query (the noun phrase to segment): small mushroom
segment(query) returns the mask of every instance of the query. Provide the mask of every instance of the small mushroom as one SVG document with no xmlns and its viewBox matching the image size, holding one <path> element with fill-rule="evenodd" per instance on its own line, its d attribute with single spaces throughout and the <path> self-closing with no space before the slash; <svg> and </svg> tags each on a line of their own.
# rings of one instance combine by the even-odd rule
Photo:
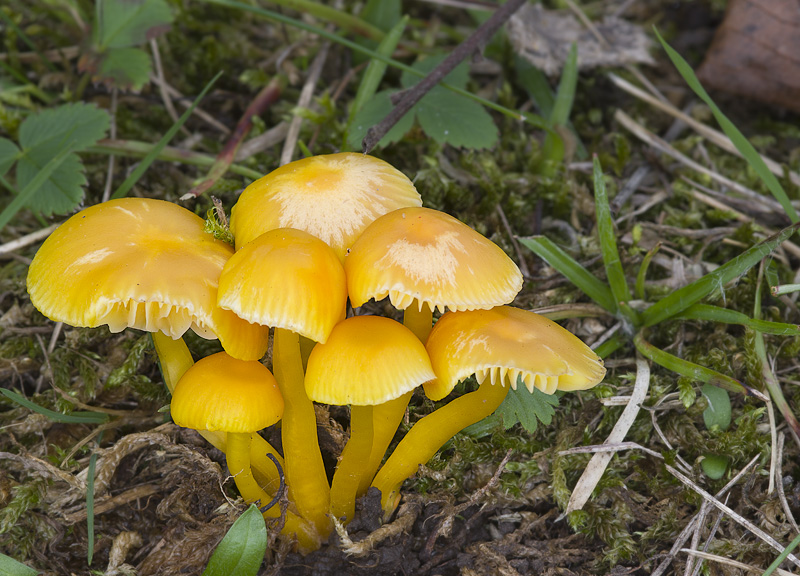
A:
<svg viewBox="0 0 800 576">
<path fill-rule="evenodd" d="M 530 390 L 535 387 L 550 395 L 558 389 L 575 391 L 589 388 L 601 382 L 606 372 L 602 362 L 593 351 L 575 336 L 557 324 L 532 312 L 507 306 L 490 309 L 445 313 L 433 328 L 426 345 L 437 379 L 423 385 L 429 397 L 435 400 L 445 397 L 459 381 L 475 374 L 480 384 L 477 390 L 460 396 L 416 422 L 377 474 L 372 484 L 381 491 L 383 511 L 388 517 L 398 504 L 400 485 L 435 454 L 447 440 L 464 428 L 492 414 L 503 401 L 509 388 L 515 388 L 520 381 Z"/>
<path fill-rule="evenodd" d="M 312 402 L 306 396 L 299 338 L 303 336 L 319 342 L 326 341 L 335 324 L 344 319 L 347 296 L 345 275 L 341 263 L 331 248 L 318 238 L 300 230 L 280 228 L 265 233 L 243 246 L 227 263 L 220 279 L 219 305 L 256 324 L 274 327 L 273 368 L 286 404 L 282 427 L 286 482 L 302 516 L 313 522 L 323 535 L 332 527 L 329 517 L 330 491 L 318 443 L 316 418 Z"/>
<path fill-rule="evenodd" d="M 261 507 L 273 500 L 253 478 L 250 455 L 251 439 L 260 430 L 276 423 L 283 414 L 284 402 L 272 373 L 259 362 L 237 360 L 223 351 L 200 360 L 185 372 L 176 385 L 170 407 L 172 417 L 175 423 L 186 428 L 226 433 L 227 438 L 225 451 L 228 467 L 238 489 L 245 502 L 257 502 Z M 297 535 L 300 546 L 305 549 L 314 549 L 318 547 L 318 538 L 313 529 L 294 514 L 286 515 L 286 531 Z M 264 511 L 265 516 L 280 518 L 280 507 L 274 505 Z"/>
<path fill-rule="evenodd" d="M 313 156 L 284 165 L 249 185 L 244 191 L 232 210 L 231 229 L 235 236 L 237 250 L 263 233 L 276 228 L 293 228 L 305 231 L 326 242 L 343 261 L 347 250 L 368 224 L 378 217 L 394 209 L 406 206 L 420 206 L 422 201 L 413 184 L 404 174 L 384 161 L 358 153 L 345 152 L 336 154 Z"/>
<path fill-rule="evenodd" d="M 331 487 L 331 514 L 348 522 L 353 519 L 355 498 L 369 487 L 374 472 L 365 466 L 371 453 L 373 435 L 383 436 L 395 434 L 397 425 L 387 433 L 380 429 L 393 424 L 376 418 L 373 423 L 373 407 L 405 395 L 421 384 L 435 377 L 425 348 L 412 332 L 394 320 L 375 316 L 355 316 L 337 324 L 326 343 L 317 345 L 310 354 L 305 382 L 306 392 L 312 400 L 329 404 L 351 406 L 350 437 L 339 460 Z"/>
</svg>

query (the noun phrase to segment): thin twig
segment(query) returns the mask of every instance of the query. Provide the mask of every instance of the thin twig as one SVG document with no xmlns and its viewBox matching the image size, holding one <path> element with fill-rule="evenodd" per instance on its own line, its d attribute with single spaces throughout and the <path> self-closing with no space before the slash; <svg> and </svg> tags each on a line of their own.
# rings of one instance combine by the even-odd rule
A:
<svg viewBox="0 0 800 576">
<path fill-rule="evenodd" d="M 496 210 L 507 233 L 514 249 L 517 255 L 520 270 L 525 278 L 529 279 L 532 277 L 526 261 L 522 252 L 516 236 L 511 228 L 510 224 L 501 205 L 497 203 Z"/>
<path fill-rule="evenodd" d="M 106 202 L 111 198 L 116 155 L 110 153 L 108 162 L 107 175 L 104 190 L 102 197 L 102 202 Z M 109 133 L 110 139 L 116 139 L 117 133 L 117 127 L 116 118 L 118 98 L 118 89 L 114 87 L 111 95 Z"/>
<path fill-rule="evenodd" d="M 416 85 L 402 93 L 401 99 L 396 104 L 393 110 L 378 124 L 369 128 L 362 142 L 362 152 L 367 155 L 400 119 L 425 95 L 448 75 L 458 64 L 481 48 L 508 19 L 524 4 L 527 0 L 509 0 L 498 9 L 466 39 L 453 50 L 444 60 Z"/>
<path fill-rule="evenodd" d="M 49 236 L 61 224 L 54 224 L 45 228 L 0 245 L 0 255 L 8 254 L 32 244 L 33 244 Z"/>
<path fill-rule="evenodd" d="M 300 95 L 297 105 L 298 108 L 306 108 L 310 105 L 316 85 L 322 72 L 327 56 L 330 45 L 330 42 L 324 42 L 320 48 L 309 69 L 308 76 Z M 292 161 L 295 147 L 298 139 L 303 118 L 297 114 L 291 121 L 284 144 L 280 160 L 280 165 L 282 166 Z"/>
<path fill-rule="evenodd" d="M 166 88 L 167 83 L 165 77 L 161 60 L 159 47 L 156 39 L 152 38 L 149 42 L 153 58 L 155 75 L 158 80 L 155 85 L 157 85 L 165 108 L 173 123 L 179 122 L 179 116 L 176 111 L 172 101 Z M 186 134 L 190 132 L 182 125 L 181 131 Z M 116 135 L 112 135 L 111 138 L 114 139 Z"/>
<path fill-rule="evenodd" d="M 778 468 L 778 474 L 779 478 L 777 484 L 777 490 L 780 501 L 786 517 L 796 532 L 800 532 L 800 528 L 797 523 L 789 506 L 785 493 L 783 483 L 782 467 L 783 451 L 785 438 L 785 434 L 782 431 L 778 436 L 778 440 L 775 450 L 777 454 Z"/>
</svg>

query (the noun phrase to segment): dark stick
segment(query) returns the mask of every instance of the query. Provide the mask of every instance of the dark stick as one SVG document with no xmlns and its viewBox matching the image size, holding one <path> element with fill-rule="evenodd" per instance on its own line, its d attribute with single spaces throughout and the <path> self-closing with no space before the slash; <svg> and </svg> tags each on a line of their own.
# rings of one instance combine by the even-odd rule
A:
<svg viewBox="0 0 800 576">
<path fill-rule="evenodd" d="M 275 465 L 278 471 L 279 477 L 279 488 L 274 498 L 267 504 L 259 508 L 259 510 L 262 514 L 279 502 L 285 490 L 285 482 L 282 468 L 273 454 L 267 453 L 266 455 Z"/>
<path fill-rule="evenodd" d="M 491 17 L 477 28 L 472 34 L 452 51 L 450 55 L 415 86 L 407 90 L 391 112 L 378 124 L 370 128 L 362 142 L 362 152 L 367 155 L 374 147 L 403 116 L 426 94 L 446 76 L 465 58 L 480 48 L 527 0 L 510 0 L 497 9 Z"/>
</svg>

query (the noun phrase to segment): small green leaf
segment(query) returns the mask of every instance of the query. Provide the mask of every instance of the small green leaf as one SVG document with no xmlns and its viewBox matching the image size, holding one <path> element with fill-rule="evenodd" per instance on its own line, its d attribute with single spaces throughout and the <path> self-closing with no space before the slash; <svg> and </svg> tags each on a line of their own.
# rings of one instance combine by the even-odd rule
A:
<svg viewBox="0 0 800 576">
<path fill-rule="evenodd" d="M 435 68 L 445 60 L 448 54 L 439 54 L 418 61 L 412 65 L 413 69 L 421 74 L 422 77 L 403 70 L 401 76 L 401 85 L 406 89 L 410 88 L 417 84 Z M 463 62 L 458 65 L 440 81 L 453 87 L 465 89 L 469 78 L 469 70 L 467 62 Z"/>
<path fill-rule="evenodd" d="M 21 151 L 19 149 L 14 143 L 9 140 L 4 138 L 0 138 L 0 177 L 4 176 L 10 169 L 16 160 Z"/>
<path fill-rule="evenodd" d="M 728 467 L 730 461 L 728 457 L 713 454 L 709 454 L 704 456 L 703 460 L 701 462 L 701 466 L 705 474 L 712 480 L 717 480 L 723 477 Z"/>
<path fill-rule="evenodd" d="M 36 570 L 25 565 L 10 557 L 0 553 L 0 576 L 36 576 L 39 572 Z"/>
<path fill-rule="evenodd" d="M 265 522 L 258 508 L 253 504 L 236 521 L 215 550 L 202 576 L 256 576 L 264 558 L 267 545 L 267 534 Z"/>
<path fill-rule="evenodd" d="M 678 378 L 678 391 L 679 399 L 686 409 L 690 408 L 696 402 L 696 393 L 692 381 L 687 378 Z"/>
<path fill-rule="evenodd" d="M 402 4 L 401 0 L 369 0 L 359 15 L 361 19 L 369 23 L 386 32 L 387 32 L 398 23 L 402 16 Z"/>
<path fill-rule="evenodd" d="M 97 71 L 97 75 L 105 81 L 109 81 L 112 85 L 122 89 L 140 90 L 149 80 L 152 68 L 150 56 L 142 50 L 137 48 L 118 48 L 109 50 L 101 57 Z"/>
<path fill-rule="evenodd" d="M 496 413 L 502 416 L 504 428 L 508 429 L 518 422 L 529 432 L 533 432 L 537 429 L 539 420 L 546 425 L 550 424 L 555 413 L 554 407 L 558 406 L 558 395 L 548 395 L 536 388 L 529 392 L 522 381 L 518 379 L 517 388 L 509 391 Z"/>
<path fill-rule="evenodd" d="M 26 202 L 27 207 L 46 216 L 69 213 L 79 205 L 83 198 L 84 192 L 83 188 L 87 183 L 83 170 L 83 164 L 77 155 L 70 153 L 64 159 L 59 166 L 55 168 L 50 176 Z M 31 182 L 47 163 L 40 164 L 34 162 L 28 154 L 20 158 L 17 168 L 17 183 L 25 185 Z"/>
<path fill-rule="evenodd" d="M 727 430 L 731 422 L 731 403 L 729 395 L 727 391 L 721 388 L 706 383 L 701 389 L 703 396 L 708 400 L 708 405 L 703 413 L 704 421 L 707 429 L 711 429 L 715 427 L 722 431 Z"/>
<path fill-rule="evenodd" d="M 101 52 L 109 48 L 118 48 L 136 46 L 144 43 L 166 31 L 173 18 L 170 8 L 165 0 L 98 0 L 97 4 L 96 41 L 96 48 Z"/>
<path fill-rule="evenodd" d="M 352 149 L 361 149 L 361 143 L 369 128 L 379 123 L 393 108 L 390 98 L 394 91 L 380 91 L 372 99 L 365 103 L 353 119 L 348 137 L 348 146 Z M 407 112 L 379 142 L 379 146 L 385 146 L 397 142 L 413 127 L 415 108 Z"/>
<path fill-rule="evenodd" d="M 450 93 L 441 87 L 435 87 L 414 107 L 420 125 L 426 134 L 441 144 L 449 144 L 453 146 L 474 149 L 481 149 L 493 147 L 498 139 L 498 130 L 492 118 L 482 106 L 464 97 Z"/>
</svg>

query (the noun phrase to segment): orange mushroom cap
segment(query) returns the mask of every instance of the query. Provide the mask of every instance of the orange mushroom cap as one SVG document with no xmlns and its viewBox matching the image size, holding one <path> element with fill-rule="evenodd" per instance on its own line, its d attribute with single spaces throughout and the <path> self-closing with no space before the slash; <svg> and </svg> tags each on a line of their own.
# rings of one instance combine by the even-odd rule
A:
<svg viewBox="0 0 800 576">
<path fill-rule="evenodd" d="M 404 310 L 415 302 L 421 309 L 423 303 L 444 313 L 445 306 L 453 311 L 486 308 L 511 302 L 522 287 L 522 276 L 517 266 L 499 247 L 460 221 L 444 213 L 426 208 L 414 207 L 398 209 L 381 217 L 368 226 L 352 247 L 345 260 L 349 296 L 354 307 L 360 306 L 370 299 L 380 300 L 388 296 L 395 307 Z"/>
<path fill-rule="evenodd" d="M 129 327 L 155 332 L 160 331 L 176 339 L 191 327 L 205 338 L 218 337 L 225 348 L 235 356 L 250 359 L 258 358 L 266 351 L 268 334 L 262 327 L 255 326 L 216 306 L 217 285 L 223 266 L 233 253 L 233 248 L 204 231 L 204 220 L 184 208 L 161 200 L 137 198 L 123 198 L 90 207 L 72 216 L 45 241 L 31 263 L 26 281 L 32 304 L 49 318 L 74 326 L 95 327 L 107 324 L 113 333 Z"/>
<path fill-rule="evenodd" d="M 310 157 L 290 163 L 271 172 L 247 187 L 232 210 L 231 227 L 238 249 L 267 231 L 277 228 L 293 228 L 303 230 L 321 239 L 332 248 L 342 261 L 347 250 L 368 224 L 381 215 L 404 206 L 422 206 L 421 198 L 410 180 L 401 172 L 384 161 L 358 153 L 339 153 Z"/>
<path fill-rule="evenodd" d="M 309 357 L 305 380 L 306 394 L 314 401 L 337 405 L 373 406 L 397 398 L 435 377 L 430 361 L 423 345 L 412 332 L 396 321 L 379 316 L 354 316 L 337 324 L 326 343 L 315 346 Z"/>
<path fill-rule="evenodd" d="M 533 312 L 507 306 L 501 306 L 488 310 L 453 312 L 445 313 L 433 328 L 426 345 L 437 379 L 424 385 L 425 391 L 429 398 L 436 400 L 444 398 L 458 382 L 474 374 L 480 383 L 489 380 L 486 384 L 516 387 L 519 377 L 530 392 L 535 387 L 548 394 L 561 390 L 570 391 L 587 389 L 601 382 L 606 372 L 599 357 L 583 342 L 561 326 Z"/>
<path fill-rule="evenodd" d="M 229 259 L 221 275 L 218 298 L 220 307 L 230 310 L 248 321 L 263 325 L 290 330 L 317 342 L 325 342 L 334 326 L 345 317 L 347 296 L 345 275 L 341 263 L 331 248 L 318 238 L 299 230 L 282 228 L 267 232 L 246 245 Z"/>
<path fill-rule="evenodd" d="M 260 362 L 238 360 L 223 352 L 199 360 L 181 378 L 175 388 L 171 403 L 171 415 L 177 425 L 198 430 L 219 431 L 233 433 L 248 433 L 257 431 L 272 425 L 282 418 L 284 402 L 272 373 Z"/>
</svg>

